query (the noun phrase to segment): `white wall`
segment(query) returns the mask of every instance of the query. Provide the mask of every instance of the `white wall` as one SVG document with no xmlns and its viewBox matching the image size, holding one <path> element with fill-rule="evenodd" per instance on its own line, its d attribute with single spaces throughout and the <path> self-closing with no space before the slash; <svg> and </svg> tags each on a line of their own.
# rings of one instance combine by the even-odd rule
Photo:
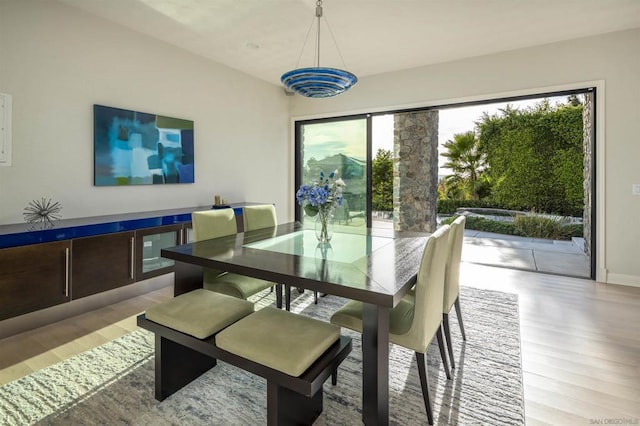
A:
<svg viewBox="0 0 640 426">
<path fill-rule="evenodd" d="M 632 184 L 640 181 L 640 29 L 535 47 L 364 78 L 350 91 L 338 97 L 319 101 L 296 97 L 292 100 L 291 113 L 292 117 L 312 117 L 359 112 L 379 111 L 395 107 L 438 105 L 453 101 L 487 99 L 503 95 L 528 94 L 538 92 L 542 88 L 580 87 L 582 82 L 596 82 L 600 85 L 598 111 L 600 115 L 597 145 L 598 178 L 599 183 L 598 210 L 597 278 L 602 281 L 640 286 L 640 197 L 631 194 Z"/>
<path fill-rule="evenodd" d="M 63 218 L 69 218 L 211 204 L 216 193 L 232 201 L 275 202 L 281 223 L 288 220 L 292 196 L 283 182 L 288 182 L 289 170 L 288 100 L 282 89 L 70 7 L 48 0 L 6 1 L 0 2 L 0 92 L 13 95 L 13 159 L 11 167 L 0 167 L 0 224 L 23 222 L 22 211 L 30 200 L 46 197 L 61 202 Z M 194 120 L 195 124 L 195 184 L 93 187 L 93 103 Z"/>
</svg>

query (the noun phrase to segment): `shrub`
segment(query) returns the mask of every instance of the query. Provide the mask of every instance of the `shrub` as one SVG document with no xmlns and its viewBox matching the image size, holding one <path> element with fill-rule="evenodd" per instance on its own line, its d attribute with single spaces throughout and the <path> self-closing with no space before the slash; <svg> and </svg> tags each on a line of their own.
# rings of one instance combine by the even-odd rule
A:
<svg viewBox="0 0 640 426">
<path fill-rule="evenodd" d="M 518 235 L 513 223 L 505 222 L 499 222 L 476 216 L 467 216 L 465 228 L 479 231 L 511 235 Z M 450 224 L 458 217 L 457 215 L 443 220 L 441 224 Z"/>
<path fill-rule="evenodd" d="M 462 207 L 477 208 L 502 208 L 503 206 L 498 205 L 494 202 L 486 199 L 474 200 L 443 199 L 438 199 L 437 204 L 437 214 L 455 214 L 458 208 Z"/>
<path fill-rule="evenodd" d="M 514 224 L 515 228 L 519 234 L 527 237 L 551 239 L 565 240 L 570 239 L 570 235 L 567 221 L 564 217 L 558 216 L 524 215 L 520 215 L 515 218 Z"/>
<path fill-rule="evenodd" d="M 566 230 L 569 237 L 583 237 L 583 224 L 568 224 L 570 225 L 565 225 Z"/>
<path fill-rule="evenodd" d="M 477 216 L 467 216 L 465 228 L 479 231 L 486 232 L 535 238 L 540 238 L 564 240 L 568 240 L 572 237 L 583 237 L 583 224 L 567 224 L 563 218 L 551 218 L 543 216 L 526 216 L 520 215 L 516 217 L 515 222 L 499 222 Z M 441 224 L 451 224 L 459 215 L 455 215 L 442 221 Z"/>
</svg>

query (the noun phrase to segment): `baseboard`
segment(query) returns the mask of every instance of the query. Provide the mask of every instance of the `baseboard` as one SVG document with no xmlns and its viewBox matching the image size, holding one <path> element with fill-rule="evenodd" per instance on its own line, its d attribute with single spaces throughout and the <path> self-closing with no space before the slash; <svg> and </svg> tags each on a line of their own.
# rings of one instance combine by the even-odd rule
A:
<svg viewBox="0 0 640 426">
<path fill-rule="evenodd" d="M 634 287 L 640 287 L 640 276 L 628 275 L 608 273 L 606 282 L 610 284 L 622 285 Z"/>
<path fill-rule="evenodd" d="M 75 300 L 59 305 L 0 321 L 0 339 L 50 324 L 112 304 L 166 287 L 174 284 L 174 274 L 170 273 L 142 281 L 94 295 Z"/>
</svg>

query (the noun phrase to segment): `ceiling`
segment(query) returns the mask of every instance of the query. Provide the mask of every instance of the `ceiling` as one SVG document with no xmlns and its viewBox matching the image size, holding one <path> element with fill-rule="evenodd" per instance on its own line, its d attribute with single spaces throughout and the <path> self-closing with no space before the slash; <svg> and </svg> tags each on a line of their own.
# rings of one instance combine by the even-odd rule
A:
<svg viewBox="0 0 640 426">
<path fill-rule="evenodd" d="M 360 77 L 565 40 L 621 30 L 640 27 L 640 0 L 324 0 L 324 19 L 321 25 L 321 45 L 320 65 L 347 69 Z M 315 0 L 58 0 L 88 12 L 274 84 L 279 84 L 281 74 L 293 68 L 315 65 Z"/>
</svg>

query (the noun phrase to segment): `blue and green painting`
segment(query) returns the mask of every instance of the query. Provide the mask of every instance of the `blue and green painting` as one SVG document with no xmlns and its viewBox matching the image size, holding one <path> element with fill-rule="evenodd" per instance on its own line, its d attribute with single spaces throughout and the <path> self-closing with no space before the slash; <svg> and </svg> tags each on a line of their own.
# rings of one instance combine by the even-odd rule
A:
<svg viewBox="0 0 640 426">
<path fill-rule="evenodd" d="M 94 105 L 94 186 L 103 186 L 160 184 L 183 183 L 194 183 L 194 144 L 193 121 L 98 105 Z"/>
</svg>

